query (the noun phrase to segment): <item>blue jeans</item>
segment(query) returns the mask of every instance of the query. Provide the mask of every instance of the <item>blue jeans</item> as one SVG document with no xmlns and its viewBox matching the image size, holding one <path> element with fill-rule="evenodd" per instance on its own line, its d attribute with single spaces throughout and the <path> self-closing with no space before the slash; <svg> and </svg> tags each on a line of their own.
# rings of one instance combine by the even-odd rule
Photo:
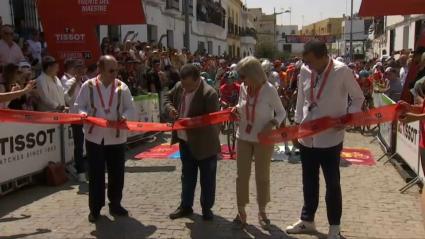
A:
<svg viewBox="0 0 425 239">
<path fill-rule="evenodd" d="M 200 200 L 201 204 L 203 210 L 210 210 L 213 206 L 215 201 L 216 179 L 217 159 L 217 155 L 211 157 L 206 159 L 197 159 L 193 156 L 188 144 L 184 141 L 180 141 L 180 152 L 182 164 L 182 170 L 181 181 L 182 185 L 181 204 L 180 206 L 183 208 L 192 208 L 194 201 L 194 196 L 197 182 L 198 168 L 200 173 L 201 196 Z"/>
</svg>

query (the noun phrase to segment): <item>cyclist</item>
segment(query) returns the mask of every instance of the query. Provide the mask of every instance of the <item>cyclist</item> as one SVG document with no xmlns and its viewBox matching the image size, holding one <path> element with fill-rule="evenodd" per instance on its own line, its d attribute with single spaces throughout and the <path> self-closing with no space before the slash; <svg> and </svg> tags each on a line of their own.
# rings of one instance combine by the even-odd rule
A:
<svg viewBox="0 0 425 239">
<path fill-rule="evenodd" d="M 239 97 L 240 85 L 236 82 L 239 80 L 239 76 L 237 72 L 235 71 L 230 71 L 225 74 L 224 75 L 225 83 L 220 87 L 221 103 L 224 109 L 225 108 L 232 107 L 236 105 L 238 102 Z"/>
<path fill-rule="evenodd" d="M 273 71 L 271 62 L 268 60 L 264 60 L 262 63 L 262 67 L 264 72 L 265 72 L 268 79 L 271 84 L 277 88 L 279 87 L 280 83 L 280 79 L 278 73 L 275 71 Z"/>
<path fill-rule="evenodd" d="M 359 77 L 358 81 L 359 85 L 362 90 L 365 97 L 365 102 L 363 107 L 364 109 L 362 110 L 366 110 L 372 108 L 373 108 L 373 100 L 372 96 L 373 90 L 373 82 L 368 71 L 367 70 L 363 70 L 359 72 Z"/>
</svg>

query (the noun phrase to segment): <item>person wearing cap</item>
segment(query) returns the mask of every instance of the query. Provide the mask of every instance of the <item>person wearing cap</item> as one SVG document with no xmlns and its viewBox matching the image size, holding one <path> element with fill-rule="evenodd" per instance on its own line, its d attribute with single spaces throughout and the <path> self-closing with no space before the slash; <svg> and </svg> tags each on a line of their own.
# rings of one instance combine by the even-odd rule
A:
<svg viewBox="0 0 425 239">
<path fill-rule="evenodd" d="M 350 113 L 361 112 L 364 99 L 363 92 L 354 77 L 350 68 L 346 65 L 329 57 L 326 43 L 318 40 L 312 40 L 305 44 L 303 54 L 304 65 L 302 66 L 298 82 L 298 94 L 295 118 L 295 122 L 302 127 L 304 123 L 324 117 L 338 118 Z M 320 169 L 322 169 L 326 184 L 326 201 L 327 217 L 329 225 L 328 239 L 341 239 L 342 193 L 340 181 L 340 165 L 345 129 L 343 122 L 338 122 L 334 127 L 316 135 L 295 140 L 294 144 L 300 148 L 300 154 L 302 165 L 302 175 L 304 203 L 299 220 L 285 229 L 288 234 L 316 233 L 315 218 L 319 203 L 319 179 Z M 348 104 L 348 97 L 351 97 L 351 105 Z"/>
<path fill-rule="evenodd" d="M 82 61 L 83 60 L 76 60 L 67 60 L 65 63 L 65 71 L 64 75 L 61 80 L 64 89 L 65 99 L 66 104 L 69 108 L 71 114 L 77 114 L 78 112 L 77 108 L 74 105 L 76 99 L 81 89 L 83 83 L 83 79 L 86 74 L 86 68 Z M 71 124 L 74 146 L 74 168 L 75 166 L 77 180 L 82 183 L 86 182 L 86 173 L 85 164 L 83 156 L 84 136 L 83 129 L 83 125 L 79 124 Z"/>
<path fill-rule="evenodd" d="M 399 76 L 399 71 L 395 68 L 391 67 L 387 67 L 385 70 L 384 77 L 387 83 L 387 88 L 385 93 L 395 102 L 399 102 L 403 88 Z"/>
<path fill-rule="evenodd" d="M 121 205 L 124 183 L 125 161 L 125 156 L 127 137 L 127 131 L 116 128 L 103 128 L 88 124 L 84 124 L 89 176 L 89 206 L 90 212 L 88 220 L 93 223 L 99 219 L 101 210 L 105 203 L 105 166 L 108 174 L 108 187 L 109 211 L 112 216 L 128 216 L 128 211 Z M 97 117 L 105 120 L 110 124 L 114 122 L 123 125 L 128 120 L 133 119 L 136 114 L 131 93 L 127 85 L 123 82 L 117 79 L 118 71 L 118 62 L 112 55 L 101 56 L 98 62 L 99 74 L 98 76 L 83 83 L 81 90 L 74 104 L 75 110 L 84 117 L 89 116 Z"/>
<path fill-rule="evenodd" d="M 37 105 L 37 111 L 54 112 L 64 112 L 66 109 L 64 90 L 62 85 L 57 75 L 59 71 L 59 64 L 54 58 L 50 56 L 43 57 L 42 67 L 43 73 L 36 79 L 37 85 L 37 92 L 40 99 Z"/>
</svg>

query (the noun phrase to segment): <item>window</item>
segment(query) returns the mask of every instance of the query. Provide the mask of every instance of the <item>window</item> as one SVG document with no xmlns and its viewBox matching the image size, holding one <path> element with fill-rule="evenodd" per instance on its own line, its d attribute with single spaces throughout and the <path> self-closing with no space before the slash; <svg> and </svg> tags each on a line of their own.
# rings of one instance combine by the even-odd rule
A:
<svg viewBox="0 0 425 239">
<path fill-rule="evenodd" d="M 170 48 L 174 48 L 174 32 L 171 30 L 167 30 L 167 47 Z"/>
<path fill-rule="evenodd" d="M 169 9 L 174 9 L 179 10 L 180 5 L 180 1 L 178 0 L 166 0 L 166 8 Z"/>
<path fill-rule="evenodd" d="M 198 51 L 202 52 L 200 53 L 205 53 L 205 42 L 199 41 L 198 44 Z"/>
<path fill-rule="evenodd" d="M 292 30 L 291 33 L 293 35 L 295 35 L 296 34 L 295 30 Z"/>
<path fill-rule="evenodd" d="M 212 41 L 208 41 L 208 54 L 213 54 L 213 42 Z"/>
<path fill-rule="evenodd" d="M 158 35 L 157 30 L 158 32 L 158 28 L 157 26 L 148 24 L 147 29 L 147 39 L 149 43 L 155 42 L 155 44 L 158 40 Z"/>
<path fill-rule="evenodd" d="M 237 47 L 237 57 L 240 58 L 240 52 L 241 54 L 240 50 L 240 49 L 241 48 Z"/>
<path fill-rule="evenodd" d="M 293 53 L 292 52 L 292 45 L 290 44 L 283 44 L 283 52 Z"/>
<path fill-rule="evenodd" d="M 220 57 L 221 53 L 221 45 L 218 45 L 218 54 Z"/>
</svg>

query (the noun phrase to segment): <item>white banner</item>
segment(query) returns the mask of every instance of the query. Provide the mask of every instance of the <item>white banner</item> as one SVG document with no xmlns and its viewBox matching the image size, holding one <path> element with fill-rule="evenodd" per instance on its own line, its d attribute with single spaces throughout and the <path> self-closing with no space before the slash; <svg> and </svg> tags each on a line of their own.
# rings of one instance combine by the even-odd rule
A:
<svg viewBox="0 0 425 239">
<path fill-rule="evenodd" d="M 136 119 L 134 120 L 141 122 L 160 122 L 159 100 L 157 94 L 150 94 L 148 95 L 142 95 L 134 97 L 134 103 L 136 110 Z M 129 132 L 128 137 L 132 137 L 143 134 L 144 133 L 136 132 Z"/>
<path fill-rule="evenodd" d="M 0 184 L 10 180 L 33 173 L 41 171 L 46 167 L 49 161 L 56 162 L 61 162 L 60 137 L 60 129 L 59 125 L 29 125 L 9 123 L 0 123 L 0 130 L 1 134 L 0 139 Z"/>
<path fill-rule="evenodd" d="M 388 123 L 384 123 L 380 124 L 379 132 L 380 140 L 384 143 L 387 148 L 387 150 L 391 148 L 393 145 L 393 141 L 392 122 L 386 122 Z M 396 103 L 389 98 L 389 97 L 384 94 L 380 93 L 374 93 L 373 96 L 374 106 L 376 107 L 380 107 L 394 104 Z"/>
<path fill-rule="evenodd" d="M 408 124 L 405 124 L 398 122 L 397 128 L 397 132 L 396 151 L 398 155 L 402 157 L 407 164 L 415 173 L 422 172 L 422 170 L 418 164 L 419 156 L 420 158 L 419 149 L 419 144 L 420 134 L 419 125 L 419 121 Z"/>
</svg>

